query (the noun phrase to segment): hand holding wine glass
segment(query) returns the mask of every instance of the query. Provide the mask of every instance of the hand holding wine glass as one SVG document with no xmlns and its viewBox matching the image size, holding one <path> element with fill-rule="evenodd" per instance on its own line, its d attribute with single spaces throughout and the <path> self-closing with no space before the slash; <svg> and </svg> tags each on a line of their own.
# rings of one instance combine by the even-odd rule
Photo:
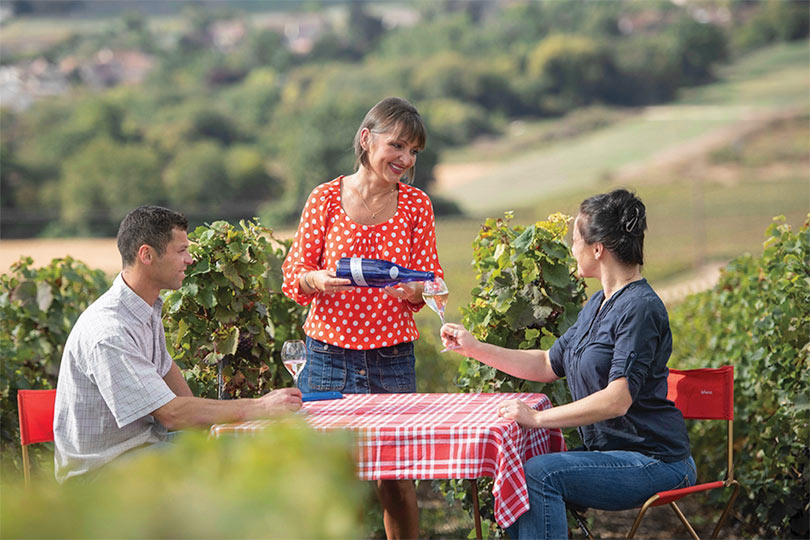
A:
<svg viewBox="0 0 810 540">
<path fill-rule="evenodd" d="M 298 376 L 303 369 L 306 363 L 306 346 L 303 340 L 289 340 L 284 342 L 281 351 L 281 355 L 282 361 L 285 367 L 292 376 L 294 380 L 294 385 L 297 386 Z"/>
<path fill-rule="evenodd" d="M 475 346 L 478 342 L 474 336 L 460 324 L 454 323 L 447 323 L 440 328 L 440 333 L 442 341 L 445 346 L 445 351 L 449 350 L 453 350 L 466 355 L 470 356 L 471 348 Z"/>
</svg>

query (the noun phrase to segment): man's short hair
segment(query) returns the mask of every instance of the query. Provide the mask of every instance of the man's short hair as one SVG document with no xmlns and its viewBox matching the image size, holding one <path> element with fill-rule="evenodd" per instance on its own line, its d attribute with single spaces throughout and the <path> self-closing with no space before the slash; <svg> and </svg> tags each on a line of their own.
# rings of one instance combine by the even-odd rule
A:
<svg viewBox="0 0 810 540">
<path fill-rule="evenodd" d="M 117 246 L 122 258 L 122 263 L 125 268 L 135 263 L 140 246 L 146 244 L 153 248 L 162 256 L 172 238 L 172 232 L 175 228 L 186 232 L 188 228 L 188 220 L 184 215 L 163 207 L 146 205 L 137 208 L 128 213 L 120 224 L 117 236 Z"/>
</svg>

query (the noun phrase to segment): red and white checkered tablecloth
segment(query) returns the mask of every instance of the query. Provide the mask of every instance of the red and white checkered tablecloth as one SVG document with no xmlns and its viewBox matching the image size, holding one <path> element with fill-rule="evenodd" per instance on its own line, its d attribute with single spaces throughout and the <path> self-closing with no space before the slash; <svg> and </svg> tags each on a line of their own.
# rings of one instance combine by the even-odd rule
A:
<svg viewBox="0 0 810 540">
<path fill-rule="evenodd" d="M 486 476 L 494 478 L 493 491 L 495 520 L 503 527 L 511 525 L 529 506 L 523 463 L 530 458 L 540 454 L 566 450 L 561 430 L 523 429 L 515 422 L 498 417 L 497 405 L 506 399 L 517 398 L 524 400 L 538 410 L 552 407 L 546 395 L 525 393 L 473 394 L 465 393 L 445 394 L 413 393 L 408 394 L 350 394 L 341 399 L 305 403 L 302 410 L 309 424 L 318 430 L 348 429 L 358 433 L 358 475 L 365 480 L 392 479 L 473 479 Z M 259 431 L 272 424 L 273 420 L 258 420 L 243 423 L 213 425 L 210 432 L 214 436 L 230 433 L 246 433 Z"/>
</svg>

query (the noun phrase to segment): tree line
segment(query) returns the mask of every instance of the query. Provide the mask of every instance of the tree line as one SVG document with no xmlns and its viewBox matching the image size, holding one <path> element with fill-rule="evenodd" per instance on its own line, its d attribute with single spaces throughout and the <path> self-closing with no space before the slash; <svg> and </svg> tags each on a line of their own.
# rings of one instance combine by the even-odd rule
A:
<svg viewBox="0 0 810 540">
<path fill-rule="evenodd" d="M 515 118 L 561 116 L 577 108 L 597 104 L 630 108 L 674 99 L 679 88 L 709 82 L 716 64 L 773 41 L 802 39 L 808 36 L 808 13 L 803 2 L 640 3 L 627 1 L 591 3 L 578 0 L 511 3 L 447 2 L 416 2 L 417 22 L 388 29 L 374 5 L 351 1 L 342 5 L 343 18 L 325 20 L 306 55 L 293 51 L 283 33 L 261 24 L 254 14 L 226 6 L 210 10 L 194 4 L 181 11 L 179 29 L 167 30 L 136 10 L 101 25 L 95 33 L 74 34 L 36 54 L 54 66 L 68 58 L 80 61 L 105 50 L 137 50 L 153 58 L 154 66 L 142 84 L 95 90 L 75 79 L 68 94 L 39 101 L 23 112 L 0 107 L 0 233 L 3 237 L 111 235 L 126 210 L 143 203 L 165 204 L 184 212 L 197 222 L 258 216 L 269 226 L 288 226 L 296 221 L 304 199 L 313 186 L 352 169 L 351 139 L 366 110 L 383 96 L 398 95 L 413 101 L 429 125 L 428 148 L 420 156 L 414 183 L 430 192 L 433 168 L 444 148 L 465 144 L 482 135 L 497 135 Z M 242 25 L 244 36 L 226 48 L 217 44 L 216 31 L 224 21 Z M 452 201 L 434 199 L 437 214 L 458 212 Z M 30 56 L 4 57 L 3 64 L 30 62 Z"/>
</svg>

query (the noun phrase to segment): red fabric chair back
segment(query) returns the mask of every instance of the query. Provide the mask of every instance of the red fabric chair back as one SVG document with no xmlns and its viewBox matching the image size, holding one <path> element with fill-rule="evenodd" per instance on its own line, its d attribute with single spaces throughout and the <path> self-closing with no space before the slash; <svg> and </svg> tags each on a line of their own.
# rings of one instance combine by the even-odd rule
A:
<svg viewBox="0 0 810 540">
<path fill-rule="evenodd" d="M 733 366 L 724 366 L 719 368 L 709 368 L 686 370 L 670 369 L 668 379 L 668 397 L 682 412 L 685 419 L 733 420 Z"/>
<path fill-rule="evenodd" d="M 47 390 L 18 390 L 17 398 L 19 417 L 21 445 L 26 445 L 43 442 L 49 442 L 54 440 L 53 427 L 54 411 L 56 392 L 55 388 Z"/>
</svg>

